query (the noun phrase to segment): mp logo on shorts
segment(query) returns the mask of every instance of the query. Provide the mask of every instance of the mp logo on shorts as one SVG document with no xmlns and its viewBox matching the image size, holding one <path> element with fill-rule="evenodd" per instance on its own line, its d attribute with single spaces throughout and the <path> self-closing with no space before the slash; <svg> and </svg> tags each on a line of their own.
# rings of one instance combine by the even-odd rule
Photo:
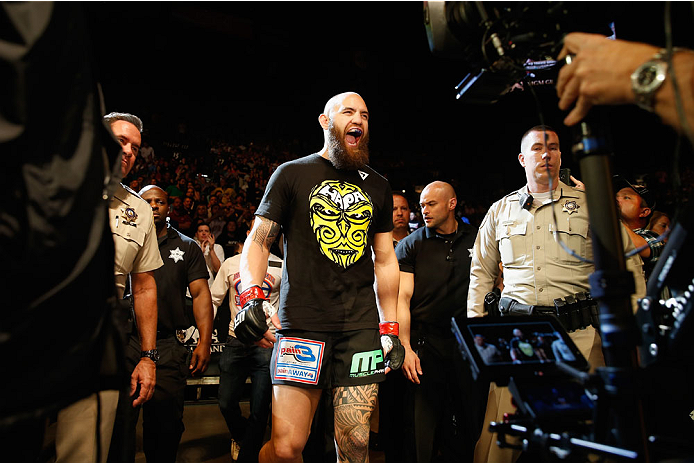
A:
<svg viewBox="0 0 694 463">
<path fill-rule="evenodd" d="M 359 352 L 354 354 L 353 353 L 349 377 L 359 377 L 368 376 L 385 372 L 385 368 L 378 368 L 378 364 L 383 365 L 383 357 L 381 348 L 376 350 L 365 352 Z"/>
<path fill-rule="evenodd" d="M 279 379 L 317 385 L 320 372 L 325 343 L 317 341 L 290 337 L 281 337 L 278 342 L 277 351 L 277 358 L 275 370 L 275 379 Z"/>
<path fill-rule="evenodd" d="M 373 218 L 374 207 L 369 195 L 357 186 L 346 182 L 334 180 L 326 180 L 313 188 L 309 197 L 310 224 L 319 244 L 321 253 L 337 264 L 344 268 L 349 267 L 362 257 L 367 247 L 368 241 L 368 230 Z"/>
</svg>

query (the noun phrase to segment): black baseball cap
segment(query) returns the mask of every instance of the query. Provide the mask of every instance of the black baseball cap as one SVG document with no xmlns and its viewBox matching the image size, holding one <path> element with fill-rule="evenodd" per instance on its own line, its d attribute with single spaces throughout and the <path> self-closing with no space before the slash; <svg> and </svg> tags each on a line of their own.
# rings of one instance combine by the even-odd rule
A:
<svg viewBox="0 0 694 463">
<path fill-rule="evenodd" d="M 655 210 L 656 203 L 654 194 L 644 185 L 637 184 L 633 184 L 623 177 L 619 175 L 613 175 L 613 185 L 616 193 L 624 188 L 630 188 L 635 191 L 652 211 Z"/>
</svg>

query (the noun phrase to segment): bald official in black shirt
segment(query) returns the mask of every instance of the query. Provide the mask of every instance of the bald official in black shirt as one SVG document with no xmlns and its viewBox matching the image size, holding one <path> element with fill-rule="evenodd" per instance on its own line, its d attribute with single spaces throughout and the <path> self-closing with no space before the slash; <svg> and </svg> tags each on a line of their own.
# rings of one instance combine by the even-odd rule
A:
<svg viewBox="0 0 694 463">
<path fill-rule="evenodd" d="M 472 383 L 468 366 L 463 363 L 451 330 L 451 317 L 466 317 L 466 305 L 471 257 L 470 252 L 476 236 L 476 230 L 455 217 L 457 198 L 451 185 L 438 181 L 427 185 L 421 194 L 420 203 L 426 227 L 418 229 L 403 239 L 396 248 L 400 269 L 400 286 L 397 312 L 401 338 L 406 354 L 402 373 L 409 380 L 404 404 L 405 428 L 404 445 L 410 445 L 404 455 L 417 463 L 431 462 L 440 452 L 446 462 L 471 461 L 481 422 L 478 402 L 484 397 Z"/>
</svg>

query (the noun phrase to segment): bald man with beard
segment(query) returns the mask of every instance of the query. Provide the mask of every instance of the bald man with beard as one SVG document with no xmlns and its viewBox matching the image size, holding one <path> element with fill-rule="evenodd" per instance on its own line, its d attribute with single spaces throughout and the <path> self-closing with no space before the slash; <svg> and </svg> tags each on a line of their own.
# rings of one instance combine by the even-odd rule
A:
<svg viewBox="0 0 694 463">
<path fill-rule="evenodd" d="M 392 243 L 392 193 L 387 181 L 368 166 L 369 111 L 361 95 L 348 91 L 330 99 L 318 119 L 324 135 L 324 148 L 317 153 L 281 165 L 272 176 L 256 213 L 257 218 L 245 243 L 240 263 L 241 283 L 240 305 L 244 308 L 236 315 L 234 330 L 238 340 L 248 344 L 264 339 L 274 343 L 271 372 L 273 382 L 271 439 L 260 451 L 259 462 L 298 462 L 309 435 L 312 420 L 324 389 L 333 395 L 335 439 L 339 461 L 368 461 L 369 419 L 375 405 L 379 382 L 383 381 L 388 368 L 398 368 L 403 354 L 397 335 L 396 309 L 398 285 L 398 267 Z M 267 328 L 266 319 L 274 314 L 262 291 L 271 246 L 281 232 L 284 236 L 285 270 L 282 277 L 279 314 L 280 324 L 275 338 Z"/>
<path fill-rule="evenodd" d="M 420 205 L 426 226 L 415 231 L 401 240 L 396 249 L 400 271 L 400 285 L 397 311 L 401 340 L 406 352 L 402 371 L 408 382 L 404 405 L 406 454 L 419 463 L 433 461 L 440 452 L 444 461 L 471 461 L 481 423 L 479 404 L 485 396 L 471 381 L 469 367 L 463 365 L 451 327 L 451 317 L 466 317 L 466 303 L 469 284 L 470 252 L 476 236 L 475 229 L 456 217 L 457 198 L 453 187 L 446 182 L 436 181 L 426 186 L 420 196 Z"/>
</svg>

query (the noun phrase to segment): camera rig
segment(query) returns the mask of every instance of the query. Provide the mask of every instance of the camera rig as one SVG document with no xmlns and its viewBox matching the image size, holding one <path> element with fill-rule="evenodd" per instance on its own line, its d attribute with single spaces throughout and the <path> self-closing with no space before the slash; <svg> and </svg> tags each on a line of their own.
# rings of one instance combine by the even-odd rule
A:
<svg viewBox="0 0 694 463">
<path fill-rule="evenodd" d="M 626 269 L 612 183 L 611 152 L 605 127 L 610 126 L 600 108 L 593 108 L 590 115 L 574 128 L 571 152 L 579 163 L 585 185 L 592 237 L 595 272 L 589 277 L 591 297 L 598 301 L 601 338 L 606 365 L 589 376 L 576 368 L 566 368 L 559 361 L 556 366 L 543 365 L 530 377 L 525 377 L 509 365 L 500 367 L 506 378 L 496 375 L 501 384 L 509 384 L 519 414 L 489 427 L 498 434 L 500 446 L 519 446 L 526 450 L 534 449 L 547 459 L 581 460 L 588 453 L 628 460 L 651 461 L 651 454 L 658 442 L 675 442 L 686 456 L 692 453 L 691 443 L 647 436 L 640 388 L 648 381 L 646 367 L 663 362 L 674 354 L 690 351 L 685 340 L 691 334 L 694 293 L 691 264 L 694 254 L 686 239 L 694 228 L 689 210 L 676 225 L 648 284 L 648 296 L 640 301 L 637 315 L 633 313 L 630 296 L 634 291 L 633 277 Z M 613 3 L 578 2 L 424 2 L 424 20 L 430 47 L 435 55 L 459 60 L 465 75 L 456 88 L 457 98 L 470 103 L 494 103 L 515 84 L 544 72 L 553 76 L 558 67 L 554 61 L 565 35 L 574 31 L 599 33 L 609 37 L 614 31 L 613 20 L 624 6 Z M 569 420 L 559 419 L 537 400 L 537 391 L 545 391 L 539 395 L 565 401 L 571 396 L 576 409 Z M 521 436 L 521 444 L 510 443 L 506 436 Z M 662 290 L 667 285 L 672 296 L 662 298 Z M 467 339 L 470 348 L 463 355 L 473 355 L 471 340 Z M 494 322 L 505 322 L 505 318 L 494 318 Z M 473 367 L 473 374 L 485 375 Z"/>
<path fill-rule="evenodd" d="M 494 103 L 516 83 L 525 79 L 544 76 L 550 80 L 556 74 L 554 57 L 558 54 L 565 34 L 575 31 L 600 33 L 607 36 L 612 35 L 611 22 L 618 6 L 608 2 L 428 2 L 424 1 L 424 20 L 430 49 L 434 55 L 461 61 L 462 67 L 466 73 L 456 88 L 458 98 L 470 103 Z"/>
</svg>

